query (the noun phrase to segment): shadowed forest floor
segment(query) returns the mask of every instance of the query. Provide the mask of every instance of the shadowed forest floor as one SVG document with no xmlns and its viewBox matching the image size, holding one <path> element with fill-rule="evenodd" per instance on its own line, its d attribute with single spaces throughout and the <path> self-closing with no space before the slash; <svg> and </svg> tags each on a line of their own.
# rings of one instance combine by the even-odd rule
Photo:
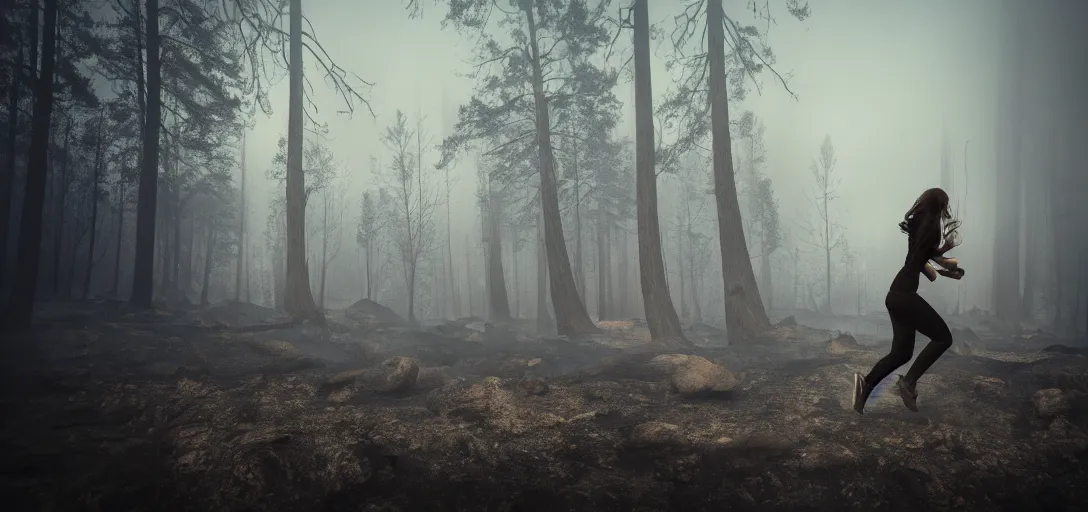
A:
<svg viewBox="0 0 1088 512">
<path fill-rule="evenodd" d="M 11 510 L 458 510 L 462 511 L 667 510 L 978 510 L 1041 511 L 1088 510 L 1088 363 L 1082 343 L 1038 334 L 1013 338 L 958 328 L 956 345 L 919 384 L 921 413 L 910 413 L 890 391 L 873 399 L 862 417 L 849 406 L 852 372 L 865 371 L 886 351 L 887 337 L 857 336 L 784 324 L 754 343 L 720 347 L 713 327 L 692 328 L 698 347 L 686 354 L 649 349 L 643 327 L 614 321 L 602 336 L 582 341 L 526 335 L 520 328 L 467 320 L 410 330 L 380 306 L 362 303 L 330 314 L 328 332 L 309 326 L 241 332 L 230 327 L 272 321 L 270 311 L 246 304 L 223 304 L 204 311 L 180 310 L 133 314 L 117 303 L 42 303 L 36 332 L 3 342 L 0 497 Z"/>
</svg>

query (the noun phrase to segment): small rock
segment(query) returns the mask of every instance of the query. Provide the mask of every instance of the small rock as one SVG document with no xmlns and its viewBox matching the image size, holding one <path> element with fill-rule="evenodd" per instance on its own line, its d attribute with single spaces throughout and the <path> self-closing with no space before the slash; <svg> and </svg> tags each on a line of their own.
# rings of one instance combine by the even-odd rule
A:
<svg viewBox="0 0 1088 512">
<path fill-rule="evenodd" d="M 783 319 L 774 325 L 777 327 L 793 327 L 798 325 L 795 317 L 791 315 Z"/>
<path fill-rule="evenodd" d="M 263 355 L 275 357 L 291 356 L 297 354 L 296 348 L 289 342 L 281 340 L 269 339 L 254 339 L 250 338 L 247 344 L 255 351 Z"/>
<path fill-rule="evenodd" d="M 535 395 L 537 396 L 546 394 L 549 389 L 548 384 L 543 379 L 537 378 L 527 378 L 522 380 L 519 387 L 524 392 L 529 395 Z"/>
<path fill-rule="evenodd" d="M 511 393 L 501 388 L 502 380 L 495 377 L 487 377 L 481 382 L 470 384 L 451 384 L 432 393 L 428 400 L 428 408 L 439 414 L 453 416 L 472 421 L 479 421 L 499 430 L 507 432 L 522 433 L 527 426 L 513 403 Z"/>
<path fill-rule="evenodd" d="M 1057 417 L 1051 421 L 1047 429 L 1050 434 L 1059 437 L 1069 437 L 1078 430 L 1073 424 L 1063 417 Z"/>
<path fill-rule="evenodd" d="M 630 445 L 634 447 L 643 447 L 655 445 L 679 443 L 683 438 L 677 425 L 656 421 L 652 421 L 634 426 L 629 439 Z"/>
<path fill-rule="evenodd" d="M 417 381 L 419 372 L 419 365 L 415 360 L 407 357 L 393 357 L 383 362 L 381 366 L 382 373 L 379 383 L 378 390 L 384 392 L 393 392 L 406 391 L 414 387 Z"/>
<path fill-rule="evenodd" d="M 1066 414 L 1072 409 L 1072 402 L 1069 396 L 1060 389 L 1052 388 L 1037 391 L 1033 397 L 1033 404 L 1037 415 L 1041 418 L 1052 418 Z"/>
<path fill-rule="evenodd" d="M 435 388 L 443 386 L 455 379 L 450 373 L 447 367 L 425 367 L 419 369 L 416 385 L 419 387 L 431 388 Z"/>
<path fill-rule="evenodd" d="M 526 363 L 528 367 L 532 367 L 538 365 L 543 361 L 542 358 L 535 358 L 531 359 Z"/>
<path fill-rule="evenodd" d="M 181 378 L 177 384 L 177 390 L 179 395 L 192 398 L 200 398 L 210 396 L 215 390 L 215 389 L 203 383 L 186 378 Z"/>
<path fill-rule="evenodd" d="M 974 354 L 974 345 L 981 344 L 981 338 L 972 330 L 968 328 L 952 328 L 951 331 L 953 335 L 954 344 L 952 348 L 954 354 L 965 356 L 970 356 Z"/>
<path fill-rule="evenodd" d="M 333 391 L 327 397 L 328 401 L 335 403 L 344 403 L 350 400 L 355 395 L 353 387 L 343 387 Z"/>
<path fill-rule="evenodd" d="M 338 386 L 354 382 L 356 378 L 365 373 L 367 369 L 357 369 L 340 372 L 330 377 L 326 380 L 326 385 L 333 386 Z"/>
</svg>

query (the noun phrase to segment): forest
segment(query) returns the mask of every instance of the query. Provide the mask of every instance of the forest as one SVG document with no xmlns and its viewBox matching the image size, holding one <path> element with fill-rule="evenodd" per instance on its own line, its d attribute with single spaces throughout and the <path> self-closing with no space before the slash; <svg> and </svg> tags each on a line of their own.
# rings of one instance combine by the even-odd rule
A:
<svg viewBox="0 0 1088 512">
<path fill-rule="evenodd" d="M 842 1 L 770 0 L 13 0 L 0 6 L 0 335 L 3 354 L 2 494 L 19 509 L 164 510 L 613 510 L 734 509 L 1053 510 L 1088 506 L 1088 231 L 1088 171 L 1080 144 L 1088 130 L 1086 35 L 1079 25 L 1088 3 L 1008 0 L 856 8 Z M 888 353 L 893 333 L 884 298 L 909 244 L 897 226 L 920 193 L 935 186 L 947 192 L 960 229 L 964 279 L 923 281 L 919 293 L 947 322 L 955 342 L 919 385 L 921 413 L 904 410 L 887 382 L 877 385 L 865 416 L 849 410 L 849 380 Z"/>
</svg>

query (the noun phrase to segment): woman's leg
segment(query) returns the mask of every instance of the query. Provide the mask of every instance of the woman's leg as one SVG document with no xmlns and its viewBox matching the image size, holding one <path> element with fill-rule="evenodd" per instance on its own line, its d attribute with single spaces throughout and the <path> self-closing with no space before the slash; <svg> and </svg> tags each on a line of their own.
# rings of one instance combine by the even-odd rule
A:
<svg viewBox="0 0 1088 512">
<path fill-rule="evenodd" d="M 918 380 L 939 358 L 952 344 L 953 340 L 951 331 L 941 316 L 921 297 L 916 295 L 914 307 L 914 323 L 917 330 L 931 340 L 921 352 L 904 377 L 905 381 L 913 387 Z"/>
<path fill-rule="evenodd" d="M 887 295 L 886 302 L 893 328 L 893 335 L 891 351 L 886 356 L 876 363 L 867 376 L 863 377 L 859 374 L 855 374 L 853 405 L 854 410 L 862 414 L 865 404 L 874 387 L 897 368 L 909 362 L 913 354 L 915 343 L 915 329 L 911 318 L 909 307 L 910 302 L 896 293 Z"/>
<path fill-rule="evenodd" d="M 871 387 L 875 387 L 879 383 L 896 369 L 909 362 L 912 358 L 915 346 L 916 331 L 912 323 L 892 313 L 891 318 L 893 330 L 893 335 L 891 351 L 887 355 L 877 362 L 865 378 L 865 382 Z"/>
</svg>

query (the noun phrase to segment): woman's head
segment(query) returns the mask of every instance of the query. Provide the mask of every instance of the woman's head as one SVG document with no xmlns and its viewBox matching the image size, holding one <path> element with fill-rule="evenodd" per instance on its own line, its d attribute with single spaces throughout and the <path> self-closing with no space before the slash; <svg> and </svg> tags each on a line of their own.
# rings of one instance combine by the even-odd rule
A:
<svg viewBox="0 0 1088 512">
<path fill-rule="evenodd" d="M 909 234 L 925 220 L 937 221 L 938 226 L 940 221 L 944 221 L 944 229 L 942 233 L 943 244 L 942 249 L 947 250 L 958 244 L 957 233 L 961 221 L 953 218 L 948 194 L 942 188 L 932 188 L 923 192 L 904 216 L 904 220 L 900 223 L 900 227 L 903 232 Z"/>
</svg>

